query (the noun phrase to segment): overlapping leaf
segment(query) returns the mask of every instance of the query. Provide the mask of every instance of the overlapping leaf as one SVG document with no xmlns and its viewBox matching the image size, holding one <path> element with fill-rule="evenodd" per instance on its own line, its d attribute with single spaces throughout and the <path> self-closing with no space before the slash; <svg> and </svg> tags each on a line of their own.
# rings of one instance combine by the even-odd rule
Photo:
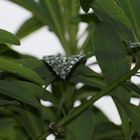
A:
<svg viewBox="0 0 140 140">
<path fill-rule="evenodd" d="M 67 128 L 68 129 L 67 132 L 67 136 L 66 140 L 73 140 L 71 139 L 76 140 L 83 140 L 87 139 L 88 140 L 92 139 L 92 137 L 94 129 L 94 125 L 95 123 L 93 119 L 93 114 L 92 110 L 89 110 L 85 112 L 80 116 L 68 125 Z"/>
<path fill-rule="evenodd" d="M 22 25 L 19 29 L 16 34 L 19 38 L 23 38 L 35 31 L 39 29 L 45 25 L 41 24 L 43 23 L 41 22 L 37 19 L 38 18 L 32 17 L 28 19 L 22 24 Z"/>
<path fill-rule="evenodd" d="M 92 4 L 92 7 L 95 12 L 99 18 L 107 22 L 108 22 L 108 18 L 109 20 L 108 16 L 115 20 L 116 21 L 121 23 L 125 25 L 126 27 L 131 28 L 131 24 L 124 12 L 117 4 L 114 0 L 94 0 Z"/>
<path fill-rule="evenodd" d="M 25 67 L 22 65 L 16 63 L 12 61 L 4 59 L 0 59 L 0 70 L 3 71 L 12 73 L 17 75 L 21 77 L 31 81 L 40 85 L 43 85 L 44 83 L 43 81 L 38 74 L 30 69 Z"/>
<path fill-rule="evenodd" d="M 106 23 L 103 22 L 96 25 L 94 33 L 94 41 L 95 53 L 98 63 L 99 64 L 101 68 L 105 78 L 108 83 L 119 78 L 120 77 L 124 74 L 128 72 L 129 69 L 128 64 L 126 57 L 125 51 L 120 38 L 119 37 L 115 28 L 113 25 Z M 129 123 L 127 120 L 127 115 L 122 107 L 116 103 L 119 112 L 123 123 L 122 126 L 127 140 L 129 136 Z M 123 98 L 128 101 L 129 101 L 130 97 L 130 93 L 125 89 L 121 87 L 120 87 L 112 93 L 113 95 L 118 97 Z"/>
<path fill-rule="evenodd" d="M 122 6 L 122 8 L 130 21 L 133 26 L 133 29 L 138 40 L 140 40 L 140 16 L 139 12 L 140 6 L 140 0 L 117 0 L 120 6 L 121 8 Z"/>
<path fill-rule="evenodd" d="M 0 43 L 5 44 L 9 44 L 20 45 L 20 42 L 16 36 L 15 36 L 11 33 L 7 31 L 0 29 Z"/>
<path fill-rule="evenodd" d="M 13 128 L 16 126 L 13 120 L 14 119 L 8 118 L 0 118 L 0 125 L 1 123 L 0 128 L 0 138 L 1 140 L 8 139 L 15 140 L 15 135 L 16 137 L 15 133 L 15 130 Z"/>
<path fill-rule="evenodd" d="M 24 66 L 36 72 L 45 82 L 45 84 L 46 86 L 53 82 L 56 78 L 56 77 L 51 71 L 46 64 L 42 61 L 37 59 L 38 58 L 30 57 L 26 57 L 24 58 L 15 60 L 15 62 Z"/>
<path fill-rule="evenodd" d="M 16 114 L 15 115 L 16 119 L 18 120 L 20 124 L 24 129 L 28 135 L 29 135 L 32 140 L 36 139 L 43 131 L 44 127 L 43 125 L 43 121 L 41 117 L 41 115 L 39 111 L 40 110 L 36 110 L 32 109 L 31 110 L 27 107 L 26 106 L 23 108 L 19 108 L 13 107 L 12 110 L 18 113 Z"/>
<path fill-rule="evenodd" d="M 38 101 L 37 97 L 39 97 L 39 95 L 45 94 L 43 89 L 40 87 L 34 84 L 27 82 L 18 81 L 14 81 L 0 80 L 0 93 L 7 96 L 11 97 L 15 99 L 23 102 L 30 105 L 35 107 L 39 107 L 40 105 L 39 101 Z"/>
<path fill-rule="evenodd" d="M 80 0 L 80 2 L 81 6 L 85 13 L 86 11 L 86 14 L 89 10 L 90 6 L 92 0 Z"/>
<path fill-rule="evenodd" d="M 140 137 L 140 124 L 139 126 L 140 118 L 140 107 L 138 106 L 136 106 L 132 104 L 125 102 L 127 101 L 122 100 L 118 100 L 119 103 L 121 103 L 121 105 L 125 108 L 129 115 L 132 122 L 132 124 L 135 130 Z"/>
<path fill-rule="evenodd" d="M 18 102 L 14 101 L 7 100 L 1 99 L 0 100 L 0 106 L 15 105 L 19 105 Z"/>
<path fill-rule="evenodd" d="M 70 81 L 73 83 L 76 83 L 81 82 L 86 85 L 95 87 L 96 86 L 101 88 L 105 86 L 106 85 L 103 81 L 103 79 L 100 75 L 93 71 L 89 68 L 85 66 L 85 65 L 81 63 L 72 74 L 71 79 L 70 77 Z"/>
</svg>

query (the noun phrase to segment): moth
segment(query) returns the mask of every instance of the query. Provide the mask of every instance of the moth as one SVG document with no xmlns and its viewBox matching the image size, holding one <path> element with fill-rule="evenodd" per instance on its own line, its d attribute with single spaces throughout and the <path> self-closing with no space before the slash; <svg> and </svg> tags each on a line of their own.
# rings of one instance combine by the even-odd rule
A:
<svg viewBox="0 0 140 140">
<path fill-rule="evenodd" d="M 66 79 L 67 77 L 75 66 L 85 58 L 85 55 L 72 55 L 71 57 L 67 57 L 60 55 L 51 55 L 49 56 L 45 56 L 43 57 L 43 61 L 49 65 L 56 74 L 58 76 L 62 79 Z"/>
</svg>

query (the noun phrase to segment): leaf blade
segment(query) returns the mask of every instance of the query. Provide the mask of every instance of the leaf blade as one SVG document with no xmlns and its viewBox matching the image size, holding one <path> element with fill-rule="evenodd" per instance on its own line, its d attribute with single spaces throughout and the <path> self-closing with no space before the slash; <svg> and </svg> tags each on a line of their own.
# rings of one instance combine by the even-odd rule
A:
<svg viewBox="0 0 140 140">
<path fill-rule="evenodd" d="M 27 79 L 40 85 L 43 85 L 44 83 L 44 82 L 36 72 L 32 71 L 32 70 L 27 68 L 12 61 L 0 58 L 0 70 L 10 72 L 17 75 L 22 77 L 23 78 Z"/>
<path fill-rule="evenodd" d="M 111 81 L 115 80 L 120 77 L 124 74 L 128 72 L 129 69 L 127 60 L 125 54 L 124 46 L 123 46 L 118 34 L 117 33 L 116 28 L 111 24 L 107 24 L 109 23 L 101 22 L 103 23 L 98 23 L 95 28 L 94 35 L 94 41 L 93 39 L 95 49 L 95 53 L 98 63 L 99 64 L 104 75 L 105 79 L 108 83 L 108 85 Z M 120 105 L 116 103 L 115 98 L 113 98 L 115 102 L 119 112 L 121 118 L 123 123 L 123 125 L 122 125 L 124 133 L 126 137 L 127 140 L 129 136 L 129 123 L 127 119 L 127 115 L 125 111 Z M 112 95 L 115 96 L 122 98 L 128 101 L 129 101 L 130 97 L 130 93 L 125 89 L 121 87 L 113 91 Z M 120 67 L 122 68 L 124 69 L 120 69 Z M 116 58 L 117 56 L 117 60 Z M 125 92 L 125 96 L 124 94 Z"/>
<path fill-rule="evenodd" d="M 39 29 L 45 25 L 41 24 L 43 23 L 41 22 L 37 19 L 38 18 L 32 17 L 28 19 L 21 25 L 16 34 L 19 38 L 23 38 L 29 35 Z"/>
<path fill-rule="evenodd" d="M 120 8 L 114 0 L 94 0 L 92 6 L 93 10 L 95 10 L 95 14 L 96 12 L 98 16 L 99 14 L 99 17 L 107 22 L 108 20 L 107 16 L 106 15 L 110 16 L 110 17 L 116 21 L 121 23 L 130 29 L 131 29 L 131 24 L 129 20 L 122 9 Z"/>
<path fill-rule="evenodd" d="M 16 36 L 15 36 L 11 33 L 7 31 L 0 29 L 0 43 L 5 44 L 9 44 L 20 45 L 20 42 Z"/>
</svg>

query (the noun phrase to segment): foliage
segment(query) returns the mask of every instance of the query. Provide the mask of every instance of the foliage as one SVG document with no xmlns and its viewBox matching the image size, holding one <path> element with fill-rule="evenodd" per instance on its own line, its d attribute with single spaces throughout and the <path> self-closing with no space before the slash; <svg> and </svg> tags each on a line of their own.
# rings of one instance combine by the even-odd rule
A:
<svg viewBox="0 0 140 140">
<path fill-rule="evenodd" d="M 138 76 L 138 71 L 140 67 L 140 53 L 139 49 L 140 45 L 140 17 L 139 13 L 140 5 L 140 0 L 53 0 L 7 0 L 24 8 L 32 13 L 32 17 L 26 20 L 17 31 L 16 36 L 0 28 L 0 139 L 3 140 L 32 140 L 44 140 L 50 134 L 54 134 L 57 140 L 136 140 L 140 139 L 140 106 L 131 104 L 130 101 L 133 97 L 140 99 L 140 86 L 131 82 L 131 77 L 135 75 Z M 44 26 L 47 26 L 51 33 L 53 31 L 60 41 L 66 57 L 58 56 L 50 61 L 54 61 L 50 65 L 48 61 L 40 60 L 32 56 L 19 54 L 10 48 L 10 45 L 21 45 L 19 40 L 29 35 Z M 94 103 L 103 96 L 109 96 L 113 99 L 118 111 L 122 122 L 120 126 L 111 122 L 102 111 L 94 106 Z M 96 57 L 98 61 L 91 66 L 99 65 L 102 72 L 98 73 L 91 69 L 86 63 L 90 57 Z M 85 23 L 87 26 L 83 32 L 86 36 L 82 44 L 79 46 L 81 39 L 77 37 L 80 23 Z M 50 102 L 52 106 L 43 106 L 41 100 Z M 68 67 L 70 67 L 69 71 L 63 79 L 60 75 L 60 72 L 67 72 Z M 74 107 L 74 103 L 78 100 L 82 103 L 79 107 Z M 82 59 L 77 60 L 76 55 L 83 54 Z M 82 83 L 83 86 L 77 88 L 77 83 Z M 49 85 L 51 87 L 51 91 L 46 90 Z M 64 67 L 56 67 L 62 63 Z M 132 64 L 136 66 L 131 70 Z M 56 58 L 61 58 L 56 62 Z M 56 68 L 58 68 L 58 74 Z"/>
</svg>

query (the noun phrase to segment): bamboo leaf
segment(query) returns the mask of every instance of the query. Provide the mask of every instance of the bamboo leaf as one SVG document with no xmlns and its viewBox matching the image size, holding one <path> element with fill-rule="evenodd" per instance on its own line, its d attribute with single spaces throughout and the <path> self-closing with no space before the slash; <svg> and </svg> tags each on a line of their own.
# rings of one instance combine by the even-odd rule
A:
<svg viewBox="0 0 140 140">
<path fill-rule="evenodd" d="M 27 58 L 17 59 L 15 62 L 24 66 L 36 72 L 45 82 L 45 84 L 46 86 L 53 82 L 56 78 L 55 76 L 50 70 L 46 64 L 46 63 L 43 62 L 43 61 L 36 59 L 38 58 L 30 57 L 25 57 Z"/>
<path fill-rule="evenodd" d="M 83 140 L 87 139 L 85 140 L 90 140 L 92 139 L 92 135 L 94 130 L 94 125 L 93 114 L 92 110 L 88 110 L 82 114 L 67 126 L 67 136 L 66 140 Z"/>
<path fill-rule="evenodd" d="M 16 34 L 19 38 L 23 38 L 27 36 L 28 35 L 29 35 L 39 29 L 45 25 L 41 24 L 43 23 L 41 22 L 37 19 L 38 18 L 32 17 L 28 19 L 21 25 L 21 26 L 18 30 Z"/>
<path fill-rule="evenodd" d="M 46 16 L 46 15 L 42 9 L 39 5 L 38 3 L 33 0 L 8 0 L 19 5 L 23 7 L 31 12 L 38 18 L 42 21 L 45 22 L 44 25 L 46 22 L 46 18 L 43 17 Z"/>
<path fill-rule="evenodd" d="M 63 34 L 62 32 L 64 31 L 63 28 L 64 27 L 62 18 L 62 14 L 61 7 L 59 2 L 55 0 L 42 0 L 41 3 L 42 4 L 44 4 L 44 9 L 47 13 L 51 22 L 51 24 L 56 28 L 58 35 L 59 33 L 59 32 Z"/>
<path fill-rule="evenodd" d="M 36 83 L 40 85 L 43 85 L 44 83 L 43 81 L 38 74 L 30 69 L 25 67 L 22 65 L 16 63 L 12 61 L 4 59 L 1 58 L 0 61 L 0 70 L 5 72 L 9 72 L 17 75 L 21 77 Z"/>
<path fill-rule="evenodd" d="M 69 53 L 69 50 L 67 46 L 66 47 L 66 42 L 64 34 L 64 24 L 62 15 L 62 11 L 61 6 L 59 2 L 60 1 L 52 0 L 41 0 L 40 3 L 40 7 L 42 7 L 42 8 L 46 14 L 46 18 L 48 22 L 49 26 L 50 24 L 50 29 L 55 32 L 58 37 L 60 40 L 66 53 Z"/>
<path fill-rule="evenodd" d="M 11 80 L 13 81 L 1 80 L 0 81 L 0 93 L 4 95 L 8 96 L 25 103 L 35 107 L 39 107 L 40 105 L 39 101 L 38 101 L 37 97 L 41 94 L 41 95 L 44 94 L 45 91 L 40 87 L 34 84 L 27 82 L 17 81 Z"/>
<path fill-rule="evenodd" d="M 124 74 L 128 72 L 129 68 L 128 69 L 128 64 L 125 53 L 124 48 L 120 39 L 114 26 L 104 22 L 96 25 L 94 33 L 94 40 L 95 54 L 97 58 L 98 64 L 99 64 L 101 68 L 105 78 L 108 83 L 109 83 L 114 80 L 115 80 L 120 77 Z M 130 138 L 129 137 L 129 123 L 127 117 L 127 115 L 125 111 L 120 105 L 115 102 L 119 112 L 122 120 L 122 125 L 123 129 L 126 139 Z M 124 99 L 128 101 L 130 100 L 130 93 L 125 89 L 121 87 L 120 87 L 112 93 L 113 95 Z M 122 69 L 119 68 L 121 67 Z M 115 99 L 113 100 L 115 101 Z"/>
<path fill-rule="evenodd" d="M 130 118 L 131 118 L 132 124 L 135 130 L 138 134 L 140 137 L 140 124 L 139 126 L 140 118 L 140 107 L 138 106 L 136 106 L 132 104 L 126 102 L 126 101 L 118 99 L 118 101 L 125 109 L 128 113 Z"/>
<path fill-rule="evenodd" d="M 123 134 L 121 130 L 121 127 L 118 126 L 110 122 L 105 122 L 101 123 L 96 126 L 93 139 L 96 140 L 124 140 L 124 138 Z"/>
<path fill-rule="evenodd" d="M 85 13 L 86 11 L 86 14 L 89 10 L 90 6 L 90 4 L 92 0 L 80 0 L 80 2 L 81 6 Z"/>
<path fill-rule="evenodd" d="M 135 84 L 130 82 L 126 82 L 124 85 L 125 87 L 133 91 L 139 95 L 140 95 L 140 87 L 136 85 Z"/>
<path fill-rule="evenodd" d="M 140 16 L 139 12 L 140 6 L 140 0 L 117 0 L 120 6 L 121 8 L 122 6 L 122 8 L 130 21 L 133 27 L 133 29 L 138 40 L 140 40 Z"/>
<path fill-rule="evenodd" d="M 20 42 L 16 36 L 15 36 L 11 33 L 7 31 L 0 29 L 0 43 L 5 44 L 9 44 L 20 45 Z"/>
<path fill-rule="evenodd" d="M 68 40 L 70 49 L 72 54 L 76 54 L 77 48 L 77 41 L 78 43 L 77 36 L 79 22 L 76 19 L 74 22 L 72 21 L 73 17 L 77 17 L 79 14 L 80 6 L 80 2 L 76 0 L 65 0 L 64 5 L 64 10 L 63 15 L 65 20 L 64 21 L 64 26 L 66 31 L 64 32 L 68 32 L 69 39 Z"/>
<path fill-rule="evenodd" d="M 1 54 L 10 49 L 6 44 L 0 44 L 0 54 Z"/>
<path fill-rule="evenodd" d="M 81 63 L 72 74 L 71 78 L 70 79 L 71 82 L 74 83 L 82 82 L 84 84 L 88 86 L 94 86 L 92 87 L 98 86 L 96 87 L 102 88 L 106 85 L 103 81 L 102 77 L 100 75 L 93 71 L 89 68 L 83 64 Z"/>
<path fill-rule="evenodd" d="M 0 139 L 2 140 L 7 139 L 14 140 L 15 138 L 15 130 L 12 128 L 16 127 L 14 120 L 10 118 L 0 118 L 0 125 L 1 123 L 0 128 Z"/>
<path fill-rule="evenodd" d="M 28 135 L 29 135 L 32 140 L 36 139 L 36 137 L 38 137 L 43 131 L 44 130 L 43 121 L 41 117 L 42 117 L 39 110 L 33 108 L 29 108 L 26 106 L 25 106 L 22 108 L 12 107 L 11 110 L 17 113 L 15 113 L 15 118 L 17 119 L 20 124 L 24 129 Z"/>
<path fill-rule="evenodd" d="M 0 106 L 15 105 L 19 105 L 20 104 L 16 101 L 13 101 L 0 99 Z"/>
<path fill-rule="evenodd" d="M 19 59 L 21 57 L 21 56 L 22 55 L 17 52 L 11 49 L 8 45 L 4 44 L 0 44 L 0 58 L 8 58 L 6 59 L 10 58 L 10 61 L 12 59 L 16 59 L 14 58 Z"/>
<path fill-rule="evenodd" d="M 101 18 L 101 19 L 106 21 L 106 22 L 108 21 L 108 17 L 106 16 L 109 16 L 116 21 L 121 23 L 126 26 L 126 27 L 131 28 L 131 24 L 124 12 L 117 4 L 114 0 L 94 0 L 92 6 L 93 9 L 99 18 Z"/>
</svg>

